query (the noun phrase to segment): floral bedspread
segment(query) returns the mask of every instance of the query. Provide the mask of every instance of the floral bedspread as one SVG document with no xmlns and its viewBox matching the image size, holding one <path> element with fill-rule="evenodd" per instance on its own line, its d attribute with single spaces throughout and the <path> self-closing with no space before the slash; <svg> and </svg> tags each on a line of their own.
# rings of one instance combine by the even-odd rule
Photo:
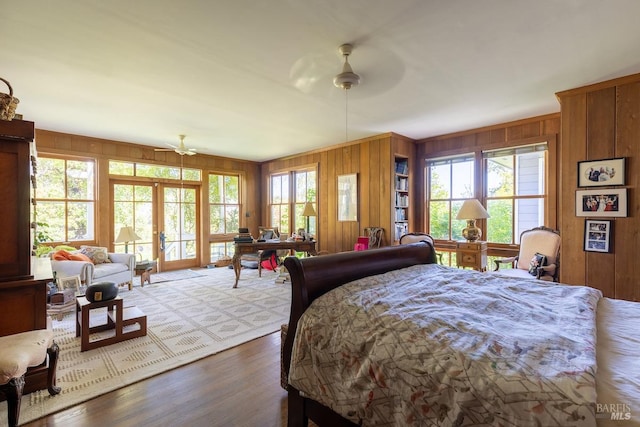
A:
<svg viewBox="0 0 640 427">
<path fill-rule="evenodd" d="M 595 426 L 596 308 L 601 292 L 591 288 L 509 278 L 432 264 L 416 266 L 356 281 L 332 291 L 315 301 L 300 319 L 294 345 L 289 381 L 294 387 L 348 419 L 365 426 L 461 426 L 480 425 L 503 426 Z"/>
</svg>

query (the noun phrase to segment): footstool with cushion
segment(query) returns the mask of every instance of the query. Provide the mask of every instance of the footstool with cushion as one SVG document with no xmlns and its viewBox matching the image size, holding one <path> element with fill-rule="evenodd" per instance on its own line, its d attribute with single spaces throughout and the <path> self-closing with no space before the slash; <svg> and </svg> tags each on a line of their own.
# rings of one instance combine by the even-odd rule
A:
<svg viewBox="0 0 640 427">
<path fill-rule="evenodd" d="M 0 337 L 0 394 L 4 394 L 8 407 L 8 425 L 12 427 L 18 424 L 20 405 L 25 383 L 25 375 L 29 367 L 37 367 L 48 361 L 47 376 L 47 387 L 50 394 L 55 395 L 60 393 L 60 388 L 55 385 L 55 374 L 59 349 L 53 338 L 53 329 L 41 329 Z"/>
</svg>

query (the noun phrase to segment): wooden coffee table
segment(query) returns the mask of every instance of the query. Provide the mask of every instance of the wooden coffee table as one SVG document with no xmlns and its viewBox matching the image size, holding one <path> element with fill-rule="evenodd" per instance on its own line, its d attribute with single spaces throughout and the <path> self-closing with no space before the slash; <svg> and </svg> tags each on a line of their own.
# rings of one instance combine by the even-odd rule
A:
<svg viewBox="0 0 640 427">
<path fill-rule="evenodd" d="M 78 297 L 76 300 L 76 337 L 81 337 L 81 352 L 116 343 L 130 339 L 147 335 L 147 319 L 143 312 L 136 307 L 123 307 L 123 301 L 121 297 L 117 297 L 111 300 L 95 302 L 90 302 L 84 297 Z M 90 311 L 96 309 L 103 308 L 107 307 L 106 316 L 104 322 L 94 326 L 90 326 Z M 95 332 L 113 330 L 113 333 L 107 337 L 92 341 L 89 340 L 91 334 Z M 138 323 L 139 328 L 125 332 L 124 327 Z"/>
</svg>

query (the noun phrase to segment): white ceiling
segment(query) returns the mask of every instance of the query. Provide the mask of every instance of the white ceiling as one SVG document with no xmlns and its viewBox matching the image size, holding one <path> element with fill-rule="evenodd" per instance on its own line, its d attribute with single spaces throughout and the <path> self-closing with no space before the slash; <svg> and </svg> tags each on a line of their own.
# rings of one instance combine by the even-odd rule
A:
<svg viewBox="0 0 640 427">
<path fill-rule="evenodd" d="M 161 147 L 179 142 L 178 134 L 186 134 L 185 144 L 207 154 L 262 161 L 391 131 L 417 139 L 560 111 L 556 92 L 639 72 L 640 4 L 638 0 L 247 0 L 0 0 L 0 75 L 11 82 L 25 120 L 35 121 L 37 128 Z M 347 41 L 355 45 L 349 61 L 362 82 L 347 93 L 333 86 L 332 79 L 343 67 L 338 47 Z"/>
</svg>

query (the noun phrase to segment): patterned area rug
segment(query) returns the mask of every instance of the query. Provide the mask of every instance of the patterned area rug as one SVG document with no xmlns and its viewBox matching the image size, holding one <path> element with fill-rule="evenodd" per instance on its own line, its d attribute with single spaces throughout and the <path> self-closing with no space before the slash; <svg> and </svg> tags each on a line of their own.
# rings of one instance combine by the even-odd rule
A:
<svg viewBox="0 0 640 427">
<path fill-rule="evenodd" d="M 181 280 L 190 279 L 203 276 L 200 269 L 198 270 L 190 270 L 182 270 L 165 272 L 155 273 L 151 273 L 151 283 L 159 283 L 171 281 L 176 281 Z"/>
<path fill-rule="evenodd" d="M 64 409 L 100 395 L 279 330 L 282 323 L 288 322 L 291 294 L 290 282 L 276 283 L 276 273 L 263 271 L 263 278 L 258 278 L 257 270 L 243 270 L 238 287 L 233 290 L 234 272 L 227 268 L 194 270 L 200 275 L 177 281 L 147 284 L 141 289 L 138 278 L 132 291 L 124 289 L 120 293 L 126 307 L 135 305 L 146 314 L 148 330 L 147 336 L 80 353 L 80 338 L 75 337 L 74 313 L 66 314 L 61 321 L 53 320 L 55 339 L 61 348 L 57 372 L 57 384 L 62 387 L 62 393 L 51 397 L 46 390 L 25 395 L 22 400 L 20 419 L 21 424 Z M 0 403 L 0 426 L 7 426 L 6 403 Z"/>
</svg>

